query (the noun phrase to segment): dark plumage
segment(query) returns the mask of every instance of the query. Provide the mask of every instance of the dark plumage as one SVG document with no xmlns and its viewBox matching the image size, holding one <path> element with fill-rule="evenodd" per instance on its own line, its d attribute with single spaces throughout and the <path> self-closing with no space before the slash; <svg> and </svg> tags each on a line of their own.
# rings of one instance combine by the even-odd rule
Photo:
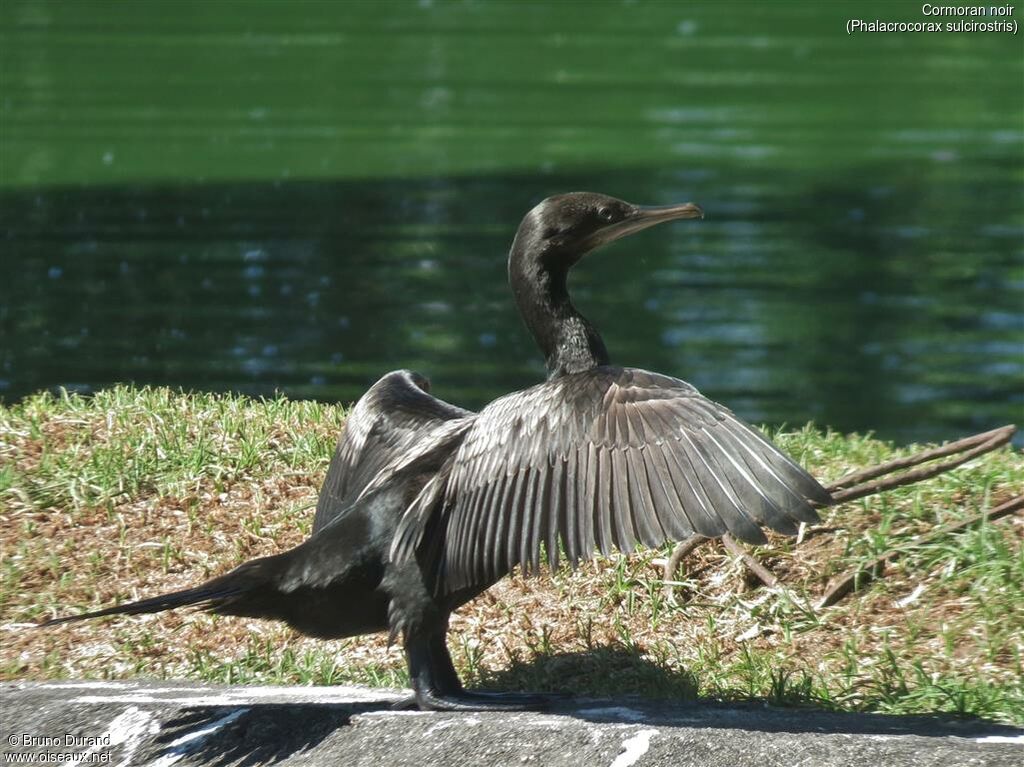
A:
<svg viewBox="0 0 1024 767">
<path fill-rule="evenodd" d="M 476 415 L 430 396 L 425 378 L 404 370 L 387 374 L 352 409 L 322 488 L 311 538 L 287 553 L 251 561 L 199 587 L 49 623 L 120 613 L 152 612 L 193 604 L 216 613 L 284 620 L 303 633 L 325 638 L 387 630 L 403 637 L 416 704 L 423 709 L 516 708 L 541 702 L 534 696 L 468 693 L 460 685 L 445 644 L 449 614 L 517 566 L 536 572 L 543 554 L 554 567 L 561 550 L 572 564 L 596 551 L 631 551 L 638 542 L 651 547 L 697 533 L 711 537 L 727 532 L 750 542 L 763 542 L 762 526 L 791 535 L 800 523 L 818 520 L 812 505 L 829 504 L 831 496 L 808 474 L 751 427 L 683 381 L 647 371 L 613 366 L 597 330 L 572 306 L 567 287 L 568 270 L 586 253 L 618 238 L 665 221 L 703 216 L 694 204 L 644 209 L 600 194 L 576 193 L 546 199 L 523 218 L 509 256 L 509 278 L 519 310 L 545 356 L 548 381 L 495 400 Z"/>
</svg>

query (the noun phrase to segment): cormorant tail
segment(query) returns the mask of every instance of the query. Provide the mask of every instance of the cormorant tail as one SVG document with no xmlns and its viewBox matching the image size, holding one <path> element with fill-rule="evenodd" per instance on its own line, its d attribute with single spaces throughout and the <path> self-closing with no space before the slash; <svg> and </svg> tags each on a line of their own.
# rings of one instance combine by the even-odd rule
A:
<svg viewBox="0 0 1024 767">
<path fill-rule="evenodd" d="M 131 615 L 160 612 L 181 607 L 193 606 L 213 613 L 236 615 L 252 615 L 253 601 L 260 601 L 259 596 L 272 590 L 283 565 L 281 555 L 258 559 L 248 562 L 221 576 L 216 577 L 196 587 L 168 593 L 95 611 L 53 619 L 40 623 L 41 628 L 64 623 L 113 615 Z"/>
</svg>

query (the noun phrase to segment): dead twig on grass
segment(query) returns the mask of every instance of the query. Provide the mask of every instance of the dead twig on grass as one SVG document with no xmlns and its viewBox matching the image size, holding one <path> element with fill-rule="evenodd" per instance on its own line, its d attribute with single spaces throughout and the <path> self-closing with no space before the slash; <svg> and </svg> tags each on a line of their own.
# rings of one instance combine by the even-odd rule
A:
<svg viewBox="0 0 1024 767">
<path fill-rule="evenodd" d="M 850 474 L 827 487 L 836 504 L 872 495 L 876 493 L 928 479 L 951 470 L 976 457 L 996 449 L 1008 443 L 1017 429 L 1014 425 L 1008 425 L 912 455 L 907 457 L 887 462 Z M 883 477 L 901 469 L 920 465 L 934 459 L 959 453 L 957 458 L 930 466 L 912 470 L 896 476 Z"/>
<path fill-rule="evenodd" d="M 849 474 L 831 484 L 826 488 L 832 491 L 853 486 L 903 468 L 908 468 L 935 458 L 944 457 L 986 442 L 994 437 L 1006 434 L 1008 440 L 1016 430 L 1015 425 L 1006 425 L 987 432 L 981 433 L 934 448 L 872 466 Z"/>
<path fill-rule="evenodd" d="M 663 570 L 665 583 L 663 587 L 663 594 L 666 599 L 671 599 L 673 595 L 673 584 L 674 576 L 683 559 L 710 539 L 695 533 L 675 547 L 670 557 L 665 564 Z"/>
<path fill-rule="evenodd" d="M 875 579 L 883 574 L 885 566 L 917 546 L 925 544 L 944 535 L 959 532 L 986 521 L 991 522 L 1024 509 L 1024 495 L 1020 495 L 995 508 L 956 523 L 947 524 L 931 532 L 904 548 L 893 549 L 878 557 L 868 566 L 848 573 L 833 581 L 817 605 L 819 609 L 836 604 L 849 593 L 859 590 Z"/>
<path fill-rule="evenodd" d="M 734 555 L 740 558 L 744 565 L 763 583 L 769 587 L 774 587 L 779 585 L 780 581 L 770 570 L 763 565 L 752 555 L 744 549 L 742 545 L 729 534 L 724 534 L 721 540 L 726 549 Z"/>
</svg>

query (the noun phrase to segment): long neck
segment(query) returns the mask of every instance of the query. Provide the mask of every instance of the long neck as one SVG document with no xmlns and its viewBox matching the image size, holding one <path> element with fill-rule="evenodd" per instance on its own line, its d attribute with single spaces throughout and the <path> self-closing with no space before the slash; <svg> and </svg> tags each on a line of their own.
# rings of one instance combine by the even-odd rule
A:
<svg viewBox="0 0 1024 767">
<path fill-rule="evenodd" d="M 549 379 L 594 368 L 609 363 L 607 350 L 597 330 L 572 304 L 567 289 L 568 259 L 538 257 L 526 249 L 517 249 L 518 241 L 514 244 L 509 260 L 509 280 L 521 315 L 545 357 Z"/>
</svg>

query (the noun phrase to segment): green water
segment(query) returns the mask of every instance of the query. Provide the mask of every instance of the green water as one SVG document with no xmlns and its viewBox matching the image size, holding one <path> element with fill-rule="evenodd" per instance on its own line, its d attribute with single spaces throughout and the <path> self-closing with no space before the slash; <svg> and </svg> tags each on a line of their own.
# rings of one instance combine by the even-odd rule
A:
<svg viewBox="0 0 1024 767">
<path fill-rule="evenodd" d="M 644 203 L 699 202 L 709 218 L 647 232 L 587 259 L 572 275 L 577 304 L 603 330 L 614 360 L 684 377 L 752 421 L 802 423 L 807 419 L 902 440 L 946 438 L 1024 417 L 1024 48 L 1021 36 L 999 33 L 845 34 L 847 18 L 921 21 L 920 3 L 716 2 L 34 2 L 0 2 L 0 396 L 9 401 L 38 389 L 62 385 L 88 391 L 120 380 L 350 401 L 389 368 L 412 367 L 432 377 L 436 394 L 470 407 L 539 380 L 542 364 L 512 308 L 503 261 L 520 216 L 545 195 L 583 187 Z"/>
</svg>

